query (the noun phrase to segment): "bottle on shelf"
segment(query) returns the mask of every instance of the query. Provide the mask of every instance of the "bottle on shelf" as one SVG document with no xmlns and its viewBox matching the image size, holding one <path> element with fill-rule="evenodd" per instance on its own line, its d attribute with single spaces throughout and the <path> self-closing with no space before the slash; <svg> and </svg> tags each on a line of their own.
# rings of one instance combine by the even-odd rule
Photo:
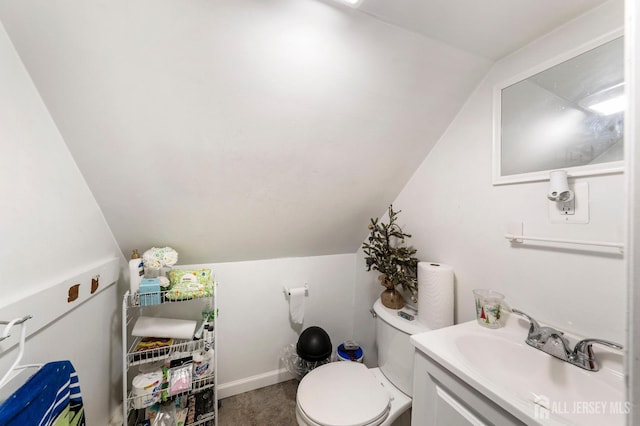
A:
<svg viewBox="0 0 640 426">
<path fill-rule="evenodd" d="M 140 256 L 137 249 L 134 249 L 131 256 L 131 260 L 129 262 L 130 284 L 130 294 L 135 294 L 139 289 L 140 283 L 144 275 L 143 261 Z"/>
</svg>

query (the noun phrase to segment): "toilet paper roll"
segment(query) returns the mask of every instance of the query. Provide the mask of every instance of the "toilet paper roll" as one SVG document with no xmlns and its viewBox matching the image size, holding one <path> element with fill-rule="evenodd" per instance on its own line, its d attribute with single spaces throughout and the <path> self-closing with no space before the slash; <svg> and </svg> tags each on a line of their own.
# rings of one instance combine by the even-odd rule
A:
<svg viewBox="0 0 640 426">
<path fill-rule="evenodd" d="M 418 320 L 432 329 L 436 329 L 448 326 L 453 325 L 454 303 L 454 275 L 452 267 L 444 264 L 432 262 L 418 262 Z"/>
<path fill-rule="evenodd" d="M 306 291 L 305 287 L 301 287 L 297 288 L 293 288 L 289 290 L 289 302 L 291 321 L 296 324 L 302 324 L 304 319 L 305 301 L 305 295 Z"/>
</svg>

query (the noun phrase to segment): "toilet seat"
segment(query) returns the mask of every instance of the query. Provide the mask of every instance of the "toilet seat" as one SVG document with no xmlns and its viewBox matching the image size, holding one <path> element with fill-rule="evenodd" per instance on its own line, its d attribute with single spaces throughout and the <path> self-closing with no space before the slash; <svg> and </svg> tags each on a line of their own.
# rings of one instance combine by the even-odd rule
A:
<svg viewBox="0 0 640 426">
<path fill-rule="evenodd" d="M 301 410 L 299 406 L 296 409 L 296 413 L 298 420 L 302 419 L 305 426 L 330 426 L 325 424 L 317 423 L 312 420 Z M 386 419 L 388 415 L 388 411 L 382 414 L 381 418 L 377 419 L 372 423 L 368 423 L 361 426 L 378 426 L 383 424 Z M 330 425 L 333 426 L 338 426 L 336 425 Z M 343 424 L 339 426 L 344 426 Z"/>
<path fill-rule="evenodd" d="M 297 393 L 297 414 L 308 424 L 314 426 L 374 426 L 382 424 L 389 414 L 391 403 L 390 395 L 371 372 L 363 364 L 345 361 L 323 365 L 313 370 L 303 378 L 299 385 Z"/>
</svg>

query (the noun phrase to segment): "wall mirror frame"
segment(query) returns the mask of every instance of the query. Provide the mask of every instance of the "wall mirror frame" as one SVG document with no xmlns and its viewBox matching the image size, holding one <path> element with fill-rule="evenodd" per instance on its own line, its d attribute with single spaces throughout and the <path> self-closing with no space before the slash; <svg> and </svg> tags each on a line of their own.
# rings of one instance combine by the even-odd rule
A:
<svg viewBox="0 0 640 426">
<path fill-rule="evenodd" d="M 550 170 L 565 169 L 571 177 L 619 173 L 624 171 L 623 147 L 624 111 L 611 115 L 598 114 L 585 107 L 585 99 L 597 97 L 607 90 L 616 90 L 624 94 L 623 28 L 621 28 L 582 45 L 513 77 L 493 87 L 493 185 L 497 185 L 548 180 Z M 616 85 L 610 82 L 621 79 L 621 83 Z"/>
</svg>

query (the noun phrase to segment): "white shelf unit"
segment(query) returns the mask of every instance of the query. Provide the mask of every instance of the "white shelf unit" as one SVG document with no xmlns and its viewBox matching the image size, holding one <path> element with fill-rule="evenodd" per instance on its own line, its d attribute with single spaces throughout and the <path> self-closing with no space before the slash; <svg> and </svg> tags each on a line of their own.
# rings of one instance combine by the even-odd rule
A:
<svg viewBox="0 0 640 426">
<path fill-rule="evenodd" d="M 156 293 L 143 293 L 142 298 L 161 300 L 160 304 L 141 304 L 141 295 L 137 292 L 132 294 L 128 290 L 123 297 L 122 314 L 123 368 L 123 421 L 125 426 L 136 426 L 136 417 L 141 417 L 143 409 L 134 409 L 134 397 L 131 391 L 131 382 L 140 366 L 163 361 L 169 358 L 172 354 L 180 352 L 191 353 L 202 349 L 209 344 L 213 350 L 213 371 L 204 377 L 192 379 L 190 389 L 179 394 L 171 395 L 170 399 L 199 394 L 204 391 L 212 390 L 213 400 L 212 404 L 213 410 L 206 413 L 191 423 L 187 421 L 184 426 L 213 425 L 218 426 L 217 367 L 217 330 L 218 313 L 216 297 L 217 291 L 217 283 L 214 279 L 212 294 L 202 297 L 196 297 L 177 300 L 167 298 L 168 291 L 163 291 Z M 177 304 L 181 305 L 180 310 L 183 316 L 187 312 L 187 316 L 197 320 L 199 327 L 202 320 L 202 312 L 206 310 L 214 313 L 212 340 L 208 342 L 204 335 L 199 340 L 174 339 L 172 344 L 164 347 L 140 351 L 135 351 L 142 338 L 130 335 L 136 319 L 149 310 L 157 316 L 169 307 L 175 308 Z"/>
</svg>

